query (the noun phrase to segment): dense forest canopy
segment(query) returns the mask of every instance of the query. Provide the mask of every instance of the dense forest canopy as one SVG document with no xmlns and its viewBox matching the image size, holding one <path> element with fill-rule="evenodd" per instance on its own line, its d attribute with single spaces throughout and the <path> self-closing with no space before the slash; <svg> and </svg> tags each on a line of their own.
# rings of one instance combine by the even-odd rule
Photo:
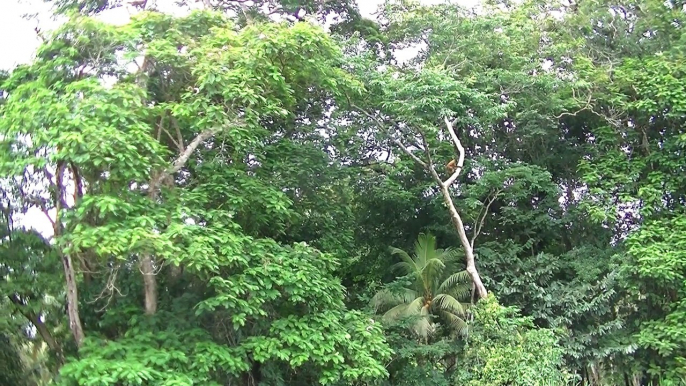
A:
<svg viewBox="0 0 686 386">
<path fill-rule="evenodd" d="M 363 16 L 353 0 L 184 0 L 174 14 L 162 12 L 154 0 L 45 0 L 66 20 L 57 30 L 41 32 L 42 42 L 32 61 L 0 75 L 0 233 L 0 385 L 166 385 L 365 385 L 394 386 L 667 385 L 686 384 L 686 117 L 685 3 L 670 1 L 626 1 L 488 0 L 471 10 L 454 3 L 386 0 L 372 19 Z M 102 14 L 121 6 L 132 14 L 128 24 L 108 24 Z M 51 227 L 49 232 L 37 232 L 27 220 L 33 212 Z"/>
</svg>

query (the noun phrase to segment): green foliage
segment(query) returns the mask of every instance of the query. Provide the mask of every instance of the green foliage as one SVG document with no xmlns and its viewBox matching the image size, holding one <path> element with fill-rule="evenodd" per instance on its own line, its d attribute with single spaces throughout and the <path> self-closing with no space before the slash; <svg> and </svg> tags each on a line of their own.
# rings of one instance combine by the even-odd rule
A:
<svg viewBox="0 0 686 386">
<path fill-rule="evenodd" d="M 89 340 L 79 352 L 84 358 L 69 363 L 62 368 L 60 385 L 109 385 L 113 384 L 130 385 L 192 385 L 196 384 L 219 385 L 218 379 L 224 374 L 237 374 L 248 369 L 245 354 L 233 348 L 220 345 L 212 341 L 207 332 L 201 329 L 152 331 L 133 325 L 125 336 L 115 341 Z"/>
<path fill-rule="evenodd" d="M 0 181 L 3 211 L 0 241 L 0 331 L 9 337 L 7 376 L 0 384 L 32 383 L 150 385 L 232 384 L 259 385 L 446 385 L 565 384 L 570 373 L 589 386 L 678 382 L 686 375 L 684 277 L 686 179 L 684 118 L 686 107 L 682 4 L 645 0 L 635 4 L 600 1 L 565 4 L 555 1 L 485 1 L 477 13 L 449 3 L 427 5 L 417 1 L 388 0 L 376 21 L 361 16 L 352 1 L 280 0 L 191 2 L 211 9 L 174 16 L 154 9 L 152 0 L 123 26 L 97 21 L 103 12 L 122 2 L 99 0 L 45 0 L 68 20 L 46 36 L 33 61 L 0 75 Z M 442 165 L 456 158 L 456 149 L 443 123 L 450 118 L 464 148 L 465 166 L 449 192 L 465 225 L 484 284 L 507 308 L 488 298 L 467 314 L 468 276 L 457 267 L 459 240 L 435 180 L 449 178 Z M 73 335 L 75 306 L 87 340 L 80 348 Z M 383 324 L 362 312 L 371 303 L 386 312 Z M 39 218 L 52 230 L 42 235 L 23 226 Z M 417 55 L 403 62 L 401 49 L 415 50 Z M 438 178 L 420 164 L 433 164 Z M 151 293 L 157 308 L 147 308 Z"/>
<path fill-rule="evenodd" d="M 648 372 L 664 379 L 680 380 L 686 377 L 683 364 L 686 359 L 686 354 L 683 349 L 684 343 L 682 337 L 683 325 L 686 315 L 683 287 L 686 270 L 684 264 L 684 247 L 686 243 L 683 232 L 686 226 L 686 217 L 679 215 L 673 218 L 647 222 L 638 231 L 631 234 L 627 240 L 629 260 L 625 264 L 629 281 L 631 295 L 644 298 L 646 305 L 655 311 L 642 318 L 636 336 L 639 347 L 649 350 L 655 354 L 650 357 Z"/>
<path fill-rule="evenodd" d="M 377 312 L 381 308 L 388 309 L 384 314 L 384 320 L 393 322 L 402 319 L 412 319 L 412 331 L 424 341 L 438 329 L 433 319 L 440 319 L 448 328 L 466 335 L 467 327 L 464 318 L 469 304 L 460 302 L 469 296 L 470 288 L 466 283 L 469 277 L 466 271 L 453 272 L 458 253 L 451 249 L 436 249 L 436 239 L 433 235 L 420 234 L 415 245 L 414 257 L 397 248 L 391 248 L 393 254 L 400 256 L 401 261 L 392 268 L 402 271 L 408 283 L 397 283 L 377 293 L 371 300 L 371 305 Z"/>
<path fill-rule="evenodd" d="M 24 367 L 18 352 L 10 337 L 4 334 L 0 334 L 0 384 L 7 385 L 15 385 L 20 386 L 25 385 L 24 371 Z"/>
<path fill-rule="evenodd" d="M 84 279 L 78 283 L 86 341 L 60 371 L 62 384 L 223 384 L 230 382 L 347 383 L 380 379 L 387 373 L 382 364 L 391 355 L 378 324 L 374 325 L 366 315 L 345 308 L 343 287 L 333 274 L 337 267 L 336 258 L 296 241 L 318 222 L 302 224 L 299 220 L 312 207 L 318 215 L 327 209 L 297 202 L 286 190 L 301 187 L 299 176 L 311 169 L 312 162 L 284 163 L 279 157 L 288 149 L 315 159 L 323 154 L 316 146 L 315 127 L 293 125 L 308 108 L 358 94 L 361 85 L 340 68 L 341 51 L 322 30 L 309 24 L 263 23 L 240 28 L 219 14 L 199 11 L 180 19 L 152 12 L 136 16 L 131 23 L 117 28 L 75 16 L 41 47 L 35 64 L 14 72 L 6 83 L 9 94 L 0 125 L 5 152 L 0 167 L 3 179 L 20 182 L 7 189 L 20 213 L 36 207 L 46 214 L 57 212 L 55 243 L 36 259 L 56 270 L 69 256 Z M 137 309 L 141 289 L 139 263 L 147 255 L 154 260 L 159 311 L 143 320 Z M 19 276 L 30 251 L 28 243 L 8 244 L 22 252 L 1 267 L 22 280 L 36 274 Z M 342 255 L 329 232 L 307 238 Z M 14 291 L 43 290 L 17 280 L 9 282 Z M 27 310 L 25 323 L 34 323 L 33 315 Z M 283 235 L 287 228 L 294 232 L 290 240 Z M 334 222 L 327 232 L 338 231 Z M 178 310 L 193 308 L 196 314 Z M 303 142 L 302 134 L 314 136 Z M 61 256 L 52 261 L 43 256 Z M 132 74 L 130 65 L 140 68 Z"/>
<path fill-rule="evenodd" d="M 552 330 L 535 328 L 531 318 L 519 316 L 517 310 L 511 307 L 500 306 L 492 294 L 487 299 L 480 301 L 473 310 L 474 318 L 470 336 L 460 359 L 465 363 L 453 376 L 458 385 L 563 385 L 572 380 L 563 367 L 563 351 L 559 344 L 559 338 Z"/>
</svg>

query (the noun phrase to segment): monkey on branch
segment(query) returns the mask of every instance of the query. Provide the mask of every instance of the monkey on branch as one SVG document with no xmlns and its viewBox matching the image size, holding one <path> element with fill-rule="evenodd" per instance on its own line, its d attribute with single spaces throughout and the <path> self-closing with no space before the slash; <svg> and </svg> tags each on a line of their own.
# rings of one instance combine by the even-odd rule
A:
<svg viewBox="0 0 686 386">
<path fill-rule="evenodd" d="M 453 158 L 446 166 L 446 168 L 449 174 L 453 174 L 456 171 L 457 167 L 457 161 L 454 159 Z"/>
</svg>

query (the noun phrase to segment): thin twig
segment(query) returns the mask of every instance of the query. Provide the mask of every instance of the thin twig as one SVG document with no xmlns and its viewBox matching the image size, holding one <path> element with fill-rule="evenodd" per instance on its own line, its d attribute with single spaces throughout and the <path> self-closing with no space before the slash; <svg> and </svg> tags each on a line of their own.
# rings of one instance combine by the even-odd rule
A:
<svg viewBox="0 0 686 386">
<path fill-rule="evenodd" d="M 116 281 L 118 273 L 120 266 L 118 265 L 112 269 L 104 287 L 102 291 L 91 301 L 86 301 L 90 304 L 92 304 L 106 297 L 107 297 L 106 304 L 100 309 L 96 312 L 101 312 L 107 308 L 111 302 L 116 292 L 120 296 L 124 296 L 116 285 Z"/>
<path fill-rule="evenodd" d="M 593 94 L 590 91 L 587 101 L 585 102 L 585 106 L 576 111 L 572 113 L 568 112 L 564 112 L 554 118 L 559 119 L 565 116 L 575 116 L 581 112 L 586 111 L 593 111 L 591 103 Z M 575 93 L 575 90 L 572 90 L 573 94 Z"/>
<path fill-rule="evenodd" d="M 493 202 L 494 202 L 502 191 L 502 189 L 498 189 L 493 195 L 492 197 L 484 207 L 483 212 L 483 216 L 480 211 L 478 218 L 477 216 L 477 221 L 475 221 L 475 230 L 470 243 L 473 249 L 474 245 L 476 239 L 481 232 L 485 223 L 485 220 L 488 214 L 488 211 Z"/>
<path fill-rule="evenodd" d="M 402 142 L 397 139 L 391 139 L 391 141 L 399 147 L 416 162 L 420 164 L 423 167 L 427 169 L 429 167 L 426 162 L 425 162 L 419 158 L 408 149 Z M 375 121 L 380 128 L 384 128 L 385 126 L 378 118 L 369 113 L 365 110 L 353 104 L 354 109 L 355 108 L 371 119 Z"/>
</svg>

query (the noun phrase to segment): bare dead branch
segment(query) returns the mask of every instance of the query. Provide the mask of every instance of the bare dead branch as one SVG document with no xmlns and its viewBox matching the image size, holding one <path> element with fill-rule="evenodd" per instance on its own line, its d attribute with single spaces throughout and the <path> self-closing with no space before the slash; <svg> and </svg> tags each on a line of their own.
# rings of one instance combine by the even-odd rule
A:
<svg viewBox="0 0 686 386">
<path fill-rule="evenodd" d="M 176 138 L 164 127 L 162 123 L 162 119 L 161 118 L 158 124 L 158 142 L 160 138 L 159 134 L 160 132 L 164 132 L 167 136 L 174 146 L 176 146 L 180 153 L 184 152 L 183 144 L 178 142 Z"/>
<path fill-rule="evenodd" d="M 97 310 L 97 312 L 101 312 L 105 310 L 109 305 L 115 294 L 118 294 L 119 296 L 123 296 L 120 290 L 116 285 L 117 277 L 120 266 L 118 265 L 111 270 L 105 285 L 100 293 L 91 301 L 86 301 L 91 304 L 92 304 L 102 299 L 107 298 L 106 303 L 101 309 Z"/>
<path fill-rule="evenodd" d="M 432 159 L 430 149 L 427 142 L 424 134 L 419 130 L 417 131 L 419 132 L 421 139 L 422 143 L 422 147 L 427 157 L 427 167 L 433 170 L 434 168 L 433 160 Z"/>
<path fill-rule="evenodd" d="M 465 150 L 455 132 L 452 124 L 446 116 L 444 121 L 450 134 L 454 144 L 458 151 L 459 156 L 457 161 L 455 170 L 453 173 L 446 181 L 441 183 L 446 186 L 450 186 L 457 178 L 463 169 L 465 156 Z"/>
<path fill-rule="evenodd" d="M 469 274 L 472 280 L 474 287 L 473 293 L 478 292 L 480 298 L 487 297 L 487 291 L 476 268 L 472 242 L 468 239 L 463 222 L 455 206 L 449 190 L 450 186 L 459 175 L 464 165 L 465 151 L 448 118 L 444 118 L 447 127 L 453 142 L 459 153 L 458 161 L 455 172 L 444 183 L 433 166 L 433 162 L 429 153 L 430 152 L 425 137 L 420 133 L 423 143 L 424 150 L 427 154 L 428 163 L 418 157 L 411 151 L 399 140 L 395 139 L 390 140 L 401 149 L 417 163 L 422 166 L 425 170 L 429 171 L 439 186 L 445 203 L 448 208 L 451 220 L 458 234 L 466 256 L 466 270 Z M 381 129 L 386 127 L 377 117 L 354 105 L 353 106 L 359 111 L 374 121 Z"/>
<path fill-rule="evenodd" d="M 185 151 L 185 147 L 179 124 L 173 116 L 170 116 L 170 120 L 175 129 L 177 138 L 177 142 L 176 143 L 179 148 L 181 152 Z"/>
<path fill-rule="evenodd" d="M 183 168 L 194 151 L 205 141 L 223 129 L 223 126 L 217 126 L 203 131 L 194 138 L 172 164 L 172 166 L 158 175 L 157 177 L 151 180 L 150 191 L 153 192 L 159 184 L 162 181 L 169 177 Z"/>
<path fill-rule="evenodd" d="M 422 160 L 412 153 L 412 151 L 410 150 L 405 146 L 399 140 L 395 139 L 391 140 L 399 147 L 409 156 L 416 162 L 419 164 L 423 167 L 428 169 L 428 167 L 427 163 Z"/>
</svg>

